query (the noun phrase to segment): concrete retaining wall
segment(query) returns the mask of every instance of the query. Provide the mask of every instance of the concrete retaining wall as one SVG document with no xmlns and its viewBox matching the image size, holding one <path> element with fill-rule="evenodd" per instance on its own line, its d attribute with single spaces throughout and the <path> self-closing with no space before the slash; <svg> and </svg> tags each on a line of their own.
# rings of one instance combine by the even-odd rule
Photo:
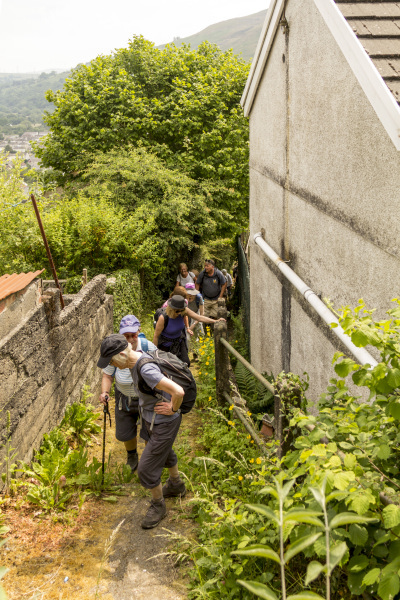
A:
<svg viewBox="0 0 400 600">
<path fill-rule="evenodd" d="M 105 294 L 106 276 L 99 275 L 88 283 L 77 295 L 64 296 L 66 308 L 61 311 L 58 289 L 48 289 L 42 299 L 42 303 L 30 308 L 21 319 L 18 325 L 0 340 L 0 378 L 1 440 L 3 444 L 6 436 L 4 425 L 7 411 L 11 413 L 12 446 L 17 449 L 17 458 L 26 461 L 30 460 L 33 450 L 38 448 L 44 434 L 60 423 L 67 405 L 80 399 L 84 385 L 89 385 L 91 392 L 98 394 L 102 371 L 96 367 L 101 340 L 112 331 L 113 297 Z"/>
</svg>

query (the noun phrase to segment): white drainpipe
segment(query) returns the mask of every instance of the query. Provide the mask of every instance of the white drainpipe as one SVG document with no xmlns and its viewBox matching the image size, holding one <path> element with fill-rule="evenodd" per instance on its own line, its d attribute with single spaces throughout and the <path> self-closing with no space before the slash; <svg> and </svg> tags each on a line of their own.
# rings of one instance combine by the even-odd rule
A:
<svg viewBox="0 0 400 600">
<path fill-rule="evenodd" d="M 325 322 L 329 326 L 333 323 L 339 325 L 331 330 L 342 342 L 357 360 L 360 365 L 368 364 L 372 367 L 376 366 L 378 363 L 365 348 L 356 347 L 352 342 L 350 337 L 346 335 L 337 318 L 334 314 L 307 285 L 278 255 L 264 240 L 261 233 L 254 234 L 254 241 L 263 251 L 268 257 L 279 269 L 283 274 L 297 289 Z"/>
</svg>

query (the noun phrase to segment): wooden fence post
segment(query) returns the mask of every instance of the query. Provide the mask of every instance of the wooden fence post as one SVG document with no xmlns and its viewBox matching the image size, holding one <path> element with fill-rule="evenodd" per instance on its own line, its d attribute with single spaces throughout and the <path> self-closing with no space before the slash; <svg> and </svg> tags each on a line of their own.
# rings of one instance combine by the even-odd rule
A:
<svg viewBox="0 0 400 600">
<path fill-rule="evenodd" d="M 217 312 L 218 318 L 227 318 L 227 312 L 226 303 L 224 298 L 219 298 L 218 301 L 218 307 Z"/>
<path fill-rule="evenodd" d="M 226 401 L 224 397 L 224 392 L 229 394 L 230 390 L 229 379 L 229 354 L 227 348 L 219 341 L 222 337 L 226 339 L 227 335 L 227 322 L 222 321 L 215 323 L 214 328 L 215 363 L 217 402 L 222 406 L 226 405 Z"/>
<path fill-rule="evenodd" d="M 82 286 L 85 286 L 87 283 L 87 269 L 83 269 L 82 282 Z"/>
</svg>

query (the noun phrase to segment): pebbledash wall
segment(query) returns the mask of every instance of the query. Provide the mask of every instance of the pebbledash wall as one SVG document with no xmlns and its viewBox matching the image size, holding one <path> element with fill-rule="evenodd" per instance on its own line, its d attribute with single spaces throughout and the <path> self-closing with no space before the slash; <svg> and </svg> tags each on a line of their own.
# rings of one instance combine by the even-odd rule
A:
<svg viewBox="0 0 400 600">
<path fill-rule="evenodd" d="M 26 461 L 30 460 L 33 450 L 38 448 L 44 434 L 60 423 L 67 405 L 80 399 L 83 387 L 88 384 L 92 393 L 97 394 L 100 388 L 101 370 L 96 367 L 101 340 L 113 330 L 113 297 L 106 294 L 106 276 L 100 275 L 91 280 L 77 295 L 64 296 L 65 308 L 61 310 L 59 290 L 49 288 L 42 297 L 36 280 L 16 301 L 0 314 L 0 394 L 1 442 L 6 441 L 5 417 L 8 410 L 11 415 L 12 446 L 17 449 L 17 458 Z"/>
<path fill-rule="evenodd" d="M 278 25 L 265 65 L 262 69 L 252 106 L 248 113 L 250 117 L 250 180 L 251 354 L 253 364 L 257 369 L 278 374 L 282 369 L 300 374 L 306 371 L 310 377 L 309 398 L 316 400 L 334 374 L 331 362 L 335 350 L 344 351 L 336 337 L 255 243 L 252 236 L 264 229 L 266 241 L 315 292 L 332 300 L 336 308 L 346 305 L 355 306 L 361 297 L 381 318 L 391 306 L 391 299 L 399 295 L 400 269 L 400 153 L 393 143 L 318 10 L 317 4 L 326 0 L 287 0 L 284 6 L 288 27 Z"/>
</svg>

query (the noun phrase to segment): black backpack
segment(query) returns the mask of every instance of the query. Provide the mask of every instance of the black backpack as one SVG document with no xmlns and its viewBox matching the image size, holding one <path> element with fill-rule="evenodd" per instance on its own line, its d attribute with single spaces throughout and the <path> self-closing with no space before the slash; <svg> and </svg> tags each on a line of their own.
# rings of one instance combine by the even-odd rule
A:
<svg viewBox="0 0 400 600">
<path fill-rule="evenodd" d="M 152 363 L 157 364 L 164 376 L 181 386 L 185 392 L 183 400 L 179 410 L 183 414 L 189 413 L 195 403 L 197 393 L 196 382 L 188 366 L 175 355 L 171 353 L 163 351 L 157 349 L 146 353 L 149 357 L 146 356 L 140 359 L 138 367 L 138 389 L 143 393 L 156 396 L 158 390 L 152 390 L 147 384 L 141 374 L 141 368 L 146 364 Z"/>
<path fill-rule="evenodd" d="M 160 316 L 163 315 L 164 319 L 164 330 L 167 326 L 169 318 L 167 314 L 166 315 L 166 311 L 165 307 L 160 307 L 162 308 L 158 308 L 154 314 L 153 320 L 153 324 L 154 330 Z"/>
</svg>

